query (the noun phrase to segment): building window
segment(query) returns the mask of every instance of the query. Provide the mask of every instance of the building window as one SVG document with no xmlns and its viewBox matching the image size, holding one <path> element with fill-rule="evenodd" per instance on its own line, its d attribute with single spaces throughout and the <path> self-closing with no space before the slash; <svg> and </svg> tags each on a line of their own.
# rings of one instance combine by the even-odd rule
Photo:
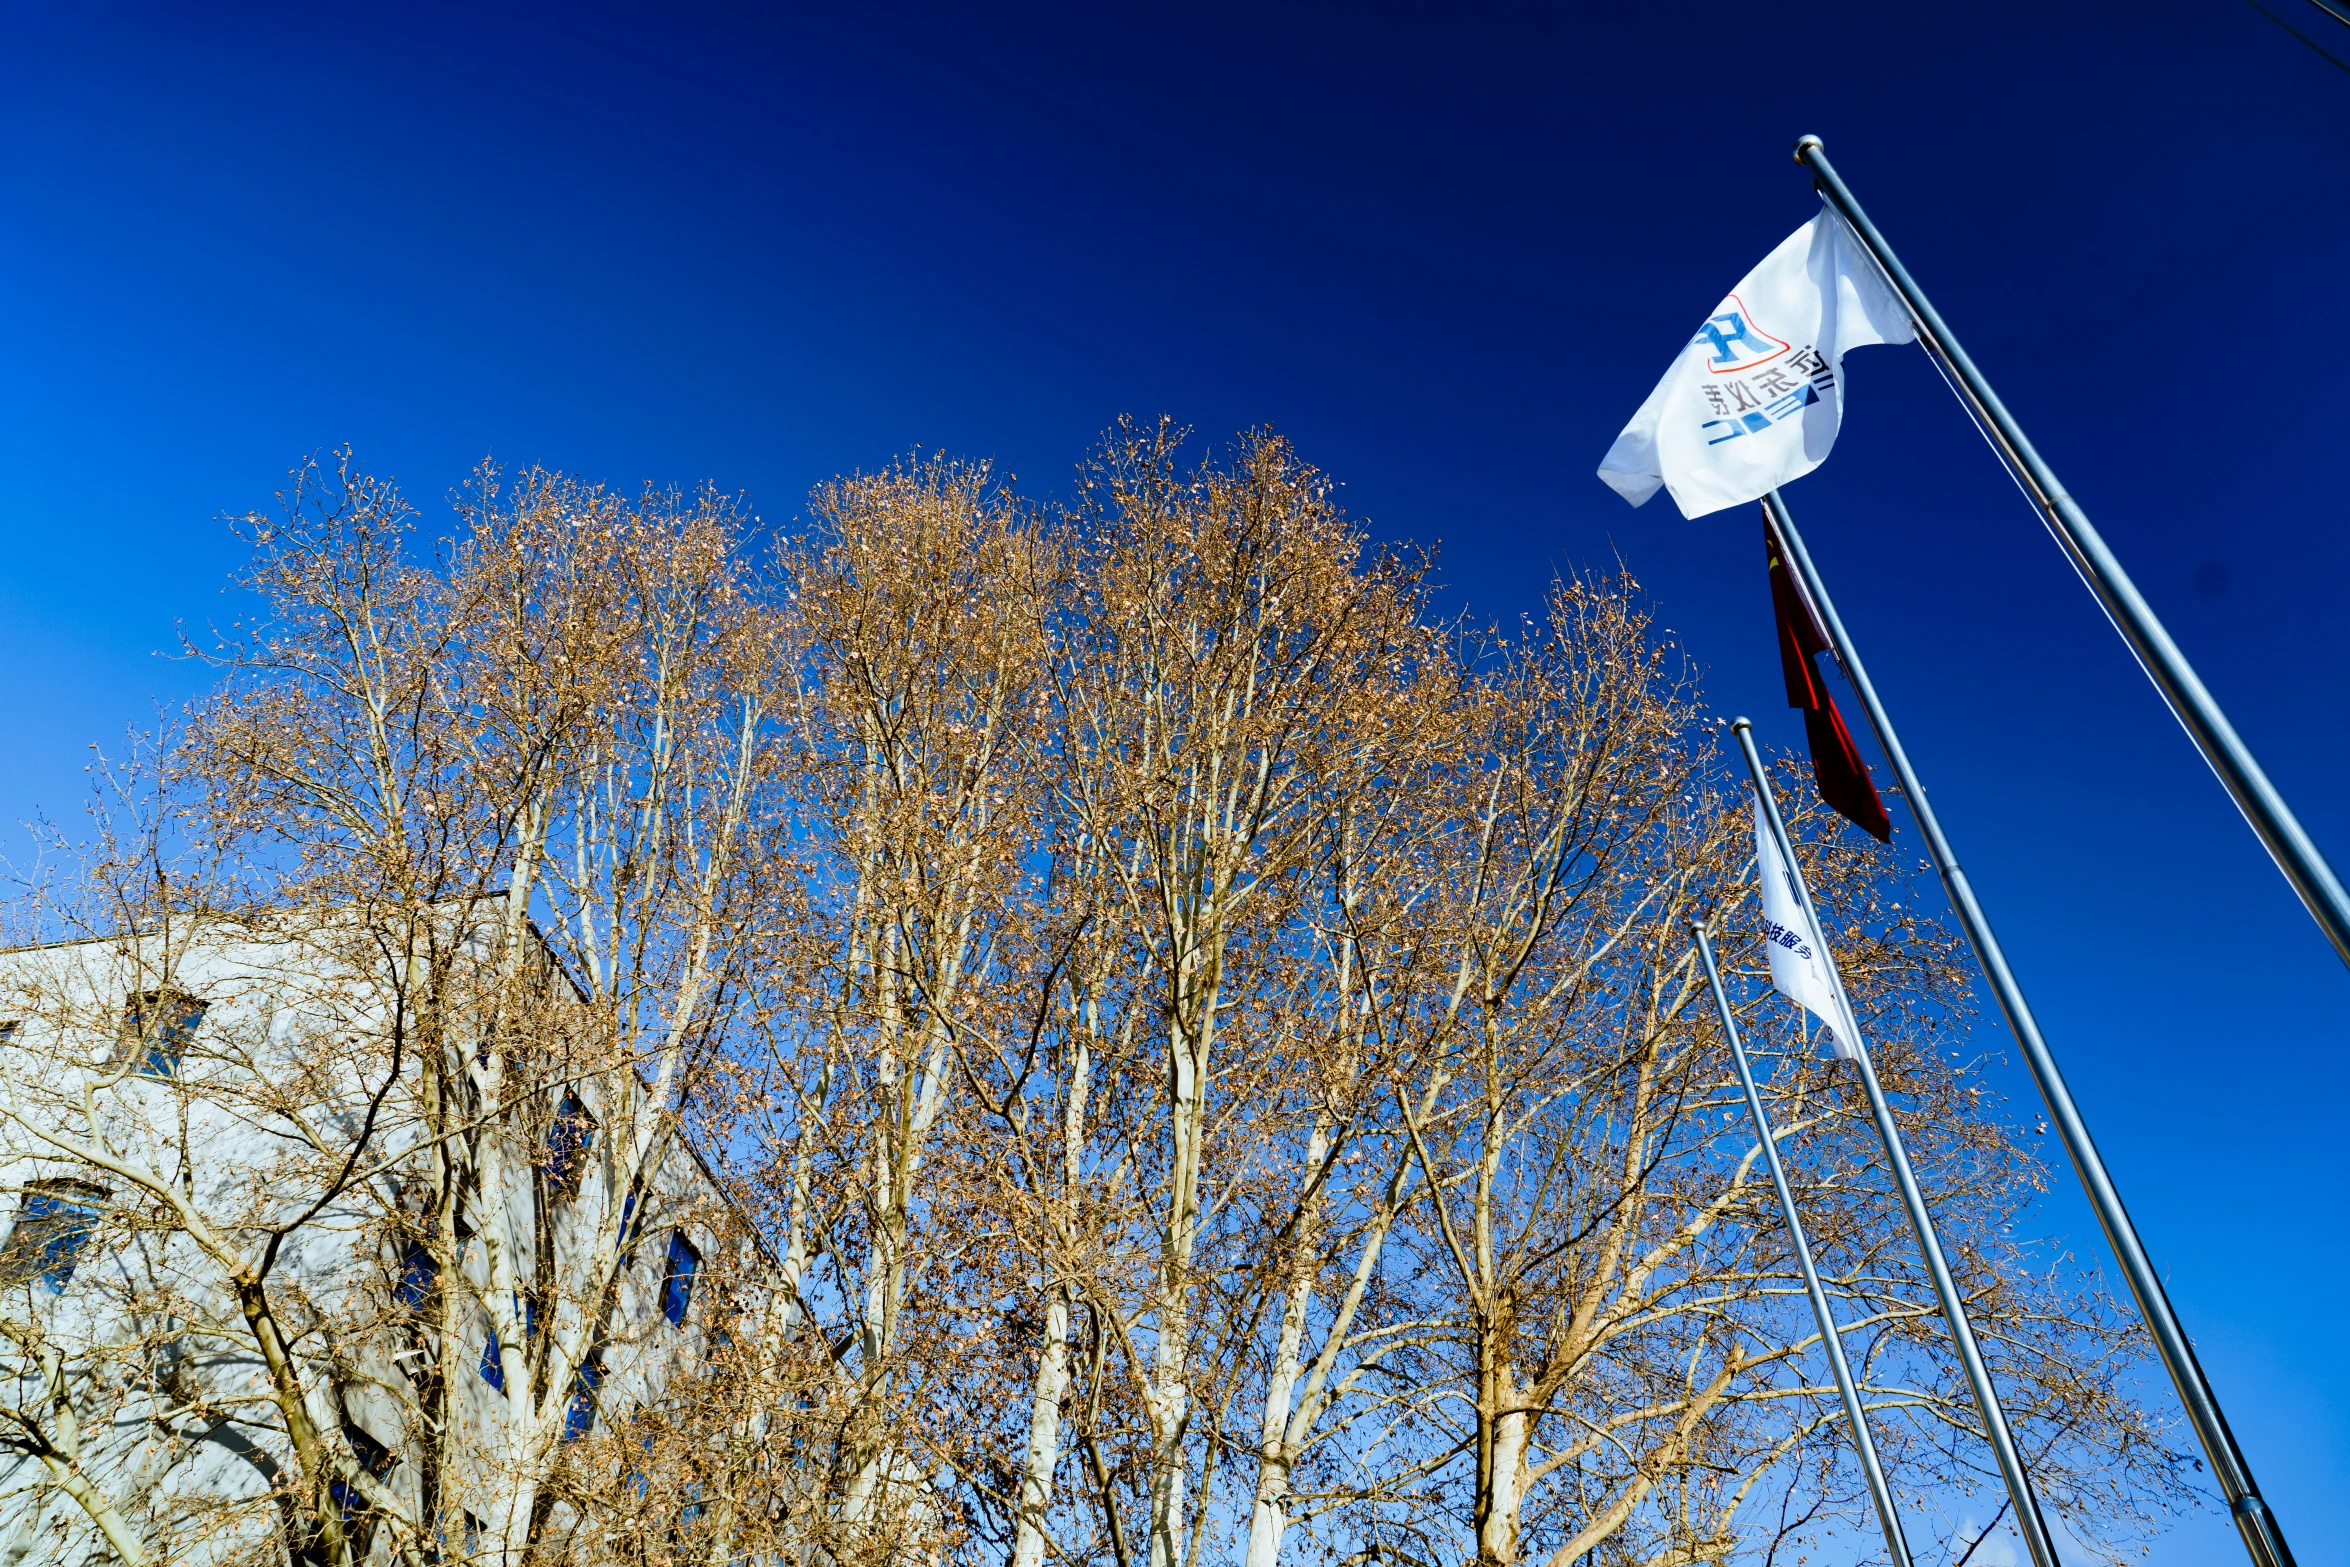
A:
<svg viewBox="0 0 2350 1567">
<path fill-rule="evenodd" d="M 682 1325 L 688 1312 L 694 1281 L 702 1262 L 701 1255 L 680 1230 L 671 1235 L 667 1256 L 667 1266 L 661 1294 L 661 1310 L 673 1325 Z"/>
<path fill-rule="evenodd" d="M 354 1425 L 345 1425 L 343 1430 L 360 1468 L 371 1478 L 380 1482 L 397 1466 L 398 1458 L 366 1431 Z M 353 1523 L 367 1505 L 363 1491 L 339 1477 L 329 1481 L 329 1494 L 337 1506 L 345 1524 Z"/>
<path fill-rule="evenodd" d="M 158 991 L 132 996 L 126 1005 L 122 1039 L 127 1053 L 139 1060 L 135 1075 L 161 1079 L 176 1078 L 187 1046 L 208 1009 L 208 1004 L 178 991 Z"/>
<path fill-rule="evenodd" d="M 584 1169 L 588 1152 L 592 1149 L 595 1124 L 593 1117 L 576 1095 L 566 1091 L 557 1106 L 547 1134 L 544 1168 L 549 1183 L 556 1191 L 567 1193 L 575 1187 Z"/>
<path fill-rule="evenodd" d="M 597 1406 L 597 1393 L 603 1370 L 592 1355 L 575 1374 L 573 1392 L 567 1408 L 561 1440 L 565 1442 L 577 1441 L 585 1437 L 593 1427 Z"/>
<path fill-rule="evenodd" d="M 650 1480 L 642 1468 L 632 1467 L 624 1474 L 624 1483 L 634 1497 L 641 1501 L 650 1491 Z M 639 1437 L 639 1446 L 642 1453 L 650 1456 L 655 1446 L 655 1436 L 649 1433 Z"/>
<path fill-rule="evenodd" d="M 701 1524 L 707 1512 L 703 1483 L 697 1480 L 689 1483 L 684 1490 L 685 1499 L 678 1512 L 675 1526 L 669 1534 L 672 1545 L 680 1544 L 694 1533 Z"/>
<path fill-rule="evenodd" d="M 478 1371 L 482 1380 L 503 1394 L 506 1389 L 501 1340 L 493 1323 L 490 1330 Z M 535 1298 L 518 1292 L 514 1296 L 518 1313 L 522 1319 L 525 1343 L 535 1340 L 537 1317 Z"/>
<path fill-rule="evenodd" d="M 427 1246 L 420 1241 L 408 1241 L 403 1250 L 399 1275 L 393 1289 L 394 1302 L 404 1310 L 415 1311 L 421 1308 L 437 1283 L 438 1263 Z"/>
<path fill-rule="evenodd" d="M 0 1284 L 13 1285 L 39 1280 L 54 1293 L 63 1292 L 98 1224 L 108 1194 L 106 1190 L 77 1180 L 54 1179 L 29 1182 L 17 1217 L 5 1244 L 0 1246 Z"/>
</svg>

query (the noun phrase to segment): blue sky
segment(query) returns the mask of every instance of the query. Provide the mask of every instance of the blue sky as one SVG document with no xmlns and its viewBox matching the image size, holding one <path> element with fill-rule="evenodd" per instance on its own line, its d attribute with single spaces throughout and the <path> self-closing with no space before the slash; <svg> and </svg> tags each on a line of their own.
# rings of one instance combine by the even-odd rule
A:
<svg viewBox="0 0 2350 1567">
<path fill-rule="evenodd" d="M 1815 205 L 1788 146 L 1813 131 L 2149 597 L 2336 866 L 2350 868 L 2342 689 L 2350 663 L 2350 494 L 2339 475 L 2350 392 L 2350 78 L 2247 4 L 1557 8 L 885 11 L 156 8 L 18 3 L 0 9 L 0 620 L 14 667 L 0 686 L 0 822 L 76 810 L 88 749 L 201 689 L 202 672 L 160 656 L 180 625 L 230 618 L 239 547 L 218 516 L 263 504 L 299 456 L 347 440 L 428 510 L 485 454 L 619 482 L 717 480 L 784 524 L 813 482 L 923 444 L 995 460 L 1046 494 L 1116 414 L 1168 412 L 1213 437 L 1262 421 L 1290 434 L 1380 533 L 1440 544 L 1452 602 L 1500 619 L 1532 607 L 1552 567 L 1628 565 L 1706 671 L 1713 702 L 1784 746 L 1801 740 L 1779 687 L 1755 518 L 1745 508 L 1686 523 L 1663 497 L 1634 512 L 1592 477 L 1598 458 L 1699 317 Z M 2259 1474 L 2304 1562 L 2336 1561 L 2350 1529 L 2350 1430 L 2333 1356 L 2347 1321 L 2338 1166 L 2350 980 L 1917 349 L 1869 349 L 1850 361 L 1852 409 L 1833 459 L 1787 494 L 2033 999 Z M 2155 1546 L 2163 1567 L 2241 1561 L 2231 1530 L 2209 1516 Z M 2350 34 L 2298 0 L 2270 8 L 2349 59 Z M 2045 1222 L 2101 1256 L 2080 1204 L 2060 1193 Z"/>
</svg>

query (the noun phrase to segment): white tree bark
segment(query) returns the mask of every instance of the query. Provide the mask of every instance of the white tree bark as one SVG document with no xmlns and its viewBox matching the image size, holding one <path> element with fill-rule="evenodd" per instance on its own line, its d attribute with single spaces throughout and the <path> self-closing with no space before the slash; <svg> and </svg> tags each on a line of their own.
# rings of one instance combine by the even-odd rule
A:
<svg viewBox="0 0 2350 1567">
<path fill-rule="evenodd" d="M 1053 1475 L 1057 1462 L 1061 1404 L 1070 1383 L 1069 1290 L 1058 1286 L 1048 1289 L 1038 1373 L 1035 1380 L 1028 1448 L 1018 1498 L 1013 1567 L 1038 1567 L 1045 1555 L 1044 1517 L 1051 1504 Z"/>
<path fill-rule="evenodd" d="M 1201 1165 L 1204 1151 L 1205 1089 L 1214 1038 L 1222 932 L 1178 927 L 1176 950 L 1206 951 L 1178 964 L 1178 995 L 1168 1042 L 1170 1089 L 1168 1104 L 1170 1169 L 1155 1306 L 1152 1362 L 1143 1400 L 1151 1441 L 1149 1567 L 1183 1567 L 1190 1413 L 1189 1354 L 1191 1346 L 1190 1277 L 1198 1240 Z"/>
<path fill-rule="evenodd" d="M 1070 1284 L 1047 1277 L 1044 1283 L 1045 1315 L 1038 1371 L 1034 1384 L 1029 1442 L 1017 1505 L 1013 1567 L 1038 1567 L 1045 1555 L 1044 1519 L 1051 1505 L 1063 1403 L 1071 1385 L 1069 1327 L 1074 1290 Z M 1073 1240 L 1070 1221 L 1082 1180 L 1087 1107 L 1090 1090 L 1091 1053 L 1081 1028 L 1076 1036 L 1063 1120 L 1063 1184 L 1056 1238 L 1064 1252 Z M 1084 1017 L 1095 1019 L 1089 1001 Z"/>
<path fill-rule="evenodd" d="M 1520 1518 L 1523 1503 L 1528 1419 L 1523 1413 L 1504 1412 L 1493 1420 L 1493 1444 L 1488 1505 L 1479 1529 L 1479 1562 L 1505 1567 L 1517 1561 Z"/>
<path fill-rule="evenodd" d="M 48 1480 L 81 1509 L 103 1535 L 124 1567 L 145 1567 L 150 1558 L 148 1542 L 105 1489 L 94 1483 L 84 1469 L 83 1422 L 71 1376 L 62 1355 L 49 1345 L 35 1345 L 25 1357 L 40 1379 L 40 1399 L 48 1418 L 44 1426 L 30 1420 L 23 1406 L 8 1410 L 0 1430 L 0 1452 L 13 1451 L 36 1458 Z"/>
<path fill-rule="evenodd" d="M 1277 1560 L 1287 1523 L 1287 1501 L 1295 1452 L 1291 1441 L 1292 1399 L 1299 1377 L 1306 1319 L 1312 1300 L 1314 1251 L 1319 1241 L 1319 1201 L 1310 1201 L 1297 1220 L 1294 1258 L 1289 1273 L 1280 1328 L 1265 1391 L 1259 1453 L 1259 1472 L 1245 1567 L 1271 1567 Z M 1318 1116 L 1309 1138 L 1302 1167 L 1309 1181 L 1329 1155 L 1328 1117 Z"/>
</svg>

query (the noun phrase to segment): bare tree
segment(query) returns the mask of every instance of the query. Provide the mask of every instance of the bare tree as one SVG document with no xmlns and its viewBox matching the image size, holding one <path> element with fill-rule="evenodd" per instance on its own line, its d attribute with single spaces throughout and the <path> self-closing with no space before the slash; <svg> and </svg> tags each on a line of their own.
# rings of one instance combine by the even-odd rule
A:
<svg viewBox="0 0 2350 1567">
<path fill-rule="evenodd" d="M 1232 1389 L 1229 1368 L 1194 1360 L 1203 1344 L 1238 1345 L 1246 1332 L 1200 1320 L 1256 1192 L 1250 1165 L 1285 1134 L 1283 1104 L 1298 1092 L 1298 960 L 1311 958 L 1301 907 L 1312 898 L 1338 803 L 1358 793 L 1382 761 L 1369 741 L 1394 729 L 1401 674 L 1425 643 L 1413 567 L 1367 554 L 1362 537 L 1339 522 L 1331 484 L 1271 437 L 1249 437 L 1230 464 L 1180 470 L 1175 430 L 1126 427 L 1086 473 L 1095 551 L 1063 659 L 1073 826 L 1115 878 L 1109 912 L 1125 926 L 1155 1062 L 1155 1102 L 1119 1129 L 1131 1142 L 1115 1163 L 1144 1183 L 1150 1226 L 1148 1266 L 1117 1281 L 1100 1314 L 1148 1432 L 1147 1557 L 1153 1567 L 1191 1560 L 1204 1514 L 1188 1511 L 1191 1474 L 1208 1490 L 1219 1449 L 1199 1433 L 1200 1390 L 1207 1390 L 1215 1430 Z"/>
<path fill-rule="evenodd" d="M 1507 636 L 1437 615 L 1425 556 L 1375 543 L 1326 477 L 1264 431 L 1199 460 L 1164 422 L 1114 428 L 1055 509 L 1022 502 L 982 466 L 922 455 L 818 488 L 804 528 L 754 568 L 740 504 L 710 491 L 624 496 L 545 472 L 477 474 L 454 542 L 422 561 L 399 492 L 349 466 L 303 469 L 275 515 L 247 519 L 265 620 L 214 649 L 224 685 L 120 778 L 87 855 L 26 874 L 0 976 L 0 1160 L 19 1207 L 0 1257 L 0 1483 L 25 1499 L 10 1549 L 42 1560 L 937 1561 L 1196 1567 L 1212 1558 L 1674 1567 L 1772 1551 L 1866 1517 L 1839 1411 L 1686 939 L 1691 920 L 1714 923 L 1886 1455 L 1910 1495 L 1986 1486 L 1980 1435 L 1854 1088 L 1757 977 L 1748 822 L 1695 687 L 1629 578 L 1564 581 Z M 1789 774 L 1798 844 L 2044 1495 L 2080 1538 L 2115 1546 L 2183 1494 L 2160 1424 L 2131 1394 L 2141 1343 L 2095 1281 L 2017 1237 L 2042 1173 L 1966 1047 L 1966 974 L 1949 934 L 1903 905 L 1903 864 L 1824 818 Z"/>
<path fill-rule="evenodd" d="M 773 861 L 751 834 L 773 755 L 770 618 L 745 587 L 728 501 L 654 493 L 633 504 L 554 476 L 530 472 L 508 490 L 486 469 L 466 505 L 466 535 L 439 571 L 406 560 L 407 509 L 394 490 L 348 469 L 300 472 L 279 516 L 250 519 L 267 622 L 218 654 L 230 677 L 173 756 L 143 853 L 109 847 L 98 866 L 114 906 L 77 916 L 108 969 L 32 998 L 49 1047 L 50 1103 L 12 1102 L 6 1118 L 23 1137 L 120 1187 L 181 1275 L 169 1314 L 219 1363 L 257 1358 L 270 1402 L 256 1458 L 297 1558 L 356 1561 L 376 1540 L 419 1560 L 458 1535 L 496 1558 L 521 1560 L 553 1520 L 551 1490 L 646 1312 L 634 1240 L 691 1204 L 673 1176 L 680 1120 L 744 989 L 737 961 Z M 179 1028 L 179 996 L 206 1007 L 202 1050 L 168 1072 L 74 1061 L 66 1039 L 112 1036 L 99 1014 L 128 992 L 140 1030 Z M 186 1134 L 165 1140 L 168 1160 L 137 1152 L 172 1097 Z M 152 1315 L 160 1285 L 132 1291 Z M 56 966 L 18 963 L 28 984 Z"/>
<path fill-rule="evenodd" d="M 962 1194 L 968 1172 L 958 1052 L 1001 1034 L 1006 952 L 1019 945 L 1036 883 L 1028 852 L 1039 809 L 1037 694 L 1044 674 L 1040 623 L 1057 588 L 1051 552 L 1032 515 L 978 467 L 916 457 L 885 472 L 826 485 L 815 498 L 812 536 L 786 545 L 781 564 L 789 600 L 777 677 L 790 685 L 791 782 L 778 852 L 795 868 L 795 928 L 769 943 L 781 1008 L 767 1029 L 758 1125 L 766 1152 L 759 1204 L 779 1232 L 791 1330 L 814 1337 L 831 1369 L 792 1418 L 806 1428 L 804 1537 L 841 1560 L 886 1559 L 952 1523 L 927 1475 L 957 1451 L 953 1435 L 917 1418 L 952 1353 L 952 1280 L 975 1239 L 957 1228 L 979 1212 Z"/>
</svg>

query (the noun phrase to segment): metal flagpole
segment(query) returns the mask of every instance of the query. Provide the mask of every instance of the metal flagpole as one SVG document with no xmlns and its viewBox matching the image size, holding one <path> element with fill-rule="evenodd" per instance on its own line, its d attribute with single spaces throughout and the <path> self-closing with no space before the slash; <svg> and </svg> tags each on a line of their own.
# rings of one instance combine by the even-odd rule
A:
<svg viewBox="0 0 2350 1567">
<path fill-rule="evenodd" d="M 2293 1558 L 2226 1420 L 2031 1010 L 1841 619 L 1780 494 L 1774 489 L 1762 503 L 1791 569 L 1796 570 L 1834 645 L 1832 649 L 1868 716 L 1995 997 L 2019 1045 L 2199 1439 L 2256 1567 L 2295 1567 Z"/>
<path fill-rule="evenodd" d="M 1895 1122 L 1833 958 L 1823 951 L 1858 1073 L 1900 1195 L 1909 1217 L 1957 1354 L 1984 1423 L 1985 1434 L 2008 1490 L 2018 1525 L 2036 1567 L 2062 1566 L 1977 1342 Z M 1740 716 L 1731 725 L 1748 766 L 1765 819 L 1815 938 L 1824 940 L 1826 927 L 1820 921 L 1746 718 Z"/>
<path fill-rule="evenodd" d="M 1822 1287 L 1775 1142 L 1775 1134 L 1761 1098 L 1705 928 L 1694 922 L 1690 927 L 1716 1001 L 1725 1034 L 1821 1335 L 1893 1566 L 1913 1567 L 1909 1550 L 1830 1305 Z"/>
<path fill-rule="evenodd" d="M 2350 965 L 2350 896 L 2093 526 L 2036 451 L 1829 163 L 1818 136 L 1805 136 L 1796 143 L 1795 158 L 1813 169 L 1817 186 L 1843 215 L 1909 309 L 1922 344 L 1947 368 L 1961 396 L 2036 505 L 2081 575 L 2344 962 Z"/>
</svg>

